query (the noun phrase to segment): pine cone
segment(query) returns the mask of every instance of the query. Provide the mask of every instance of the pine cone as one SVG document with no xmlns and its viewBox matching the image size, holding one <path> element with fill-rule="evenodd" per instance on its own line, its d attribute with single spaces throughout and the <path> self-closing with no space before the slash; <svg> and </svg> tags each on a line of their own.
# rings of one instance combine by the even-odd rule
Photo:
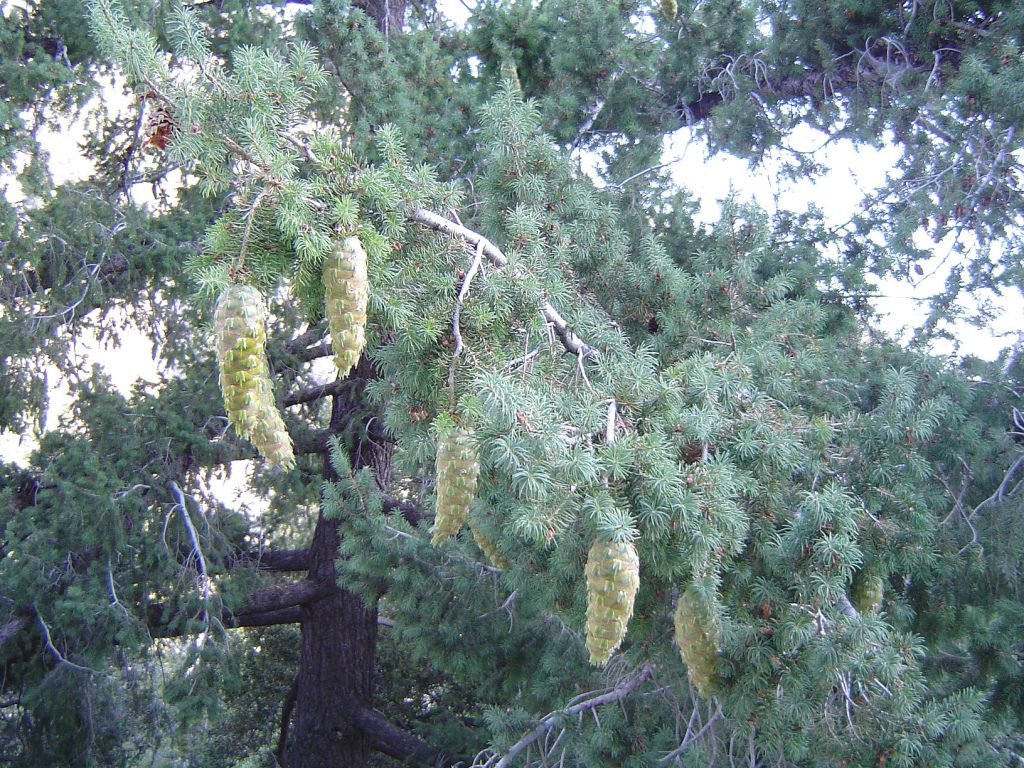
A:
<svg viewBox="0 0 1024 768">
<path fill-rule="evenodd" d="M 496 541 L 492 539 L 471 523 L 470 524 L 470 529 L 475 542 L 487 557 L 493 566 L 502 570 L 506 570 L 509 565 L 508 561 L 501 552 Z"/>
<path fill-rule="evenodd" d="M 367 256 L 359 240 L 355 237 L 348 237 L 338 244 L 326 259 L 323 270 L 323 281 L 325 289 L 325 306 L 335 354 L 335 363 L 341 377 L 345 377 L 357 363 L 365 345 L 365 330 L 368 296 Z"/>
<path fill-rule="evenodd" d="M 221 387 L 228 416 L 240 435 L 249 439 L 272 464 L 288 469 L 295 465 L 292 443 L 276 405 L 265 352 L 266 334 L 266 309 L 261 293 L 251 286 L 232 284 L 221 293 L 216 308 L 214 322 Z"/>
<path fill-rule="evenodd" d="M 707 694 L 712 688 L 716 673 L 718 647 L 718 630 L 717 623 L 700 601 L 691 592 L 686 591 L 678 598 L 674 619 L 676 644 L 687 667 L 689 678 L 702 696 Z"/>
<path fill-rule="evenodd" d="M 661 0 L 661 11 L 663 16 L 670 21 L 675 19 L 678 14 L 678 9 L 676 0 Z"/>
<path fill-rule="evenodd" d="M 606 663 L 625 637 L 628 623 L 632 615 L 634 602 L 639 586 L 639 559 L 633 543 L 614 543 L 598 540 L 590 549 L 585 569 L 587 581 L 587 610 L 586 643 L 592 665 L 602 665 Z"/>
<path fill-rule="evenodd" d="M 456 427 L 440 440 L 437 451 L 436 502 L 435 520 L 431 530 L 431 541 L 434 546 L 458 533 L 467 519 L 476 488 L 479 471 L 479 461 L 472 435 L 467 431 Z"/>
<path fill-rule="evenodd" d="M 881 606 L 884 594 L 884 586 L 883 579 L 868 569 L 863 569 L 854 576 L 851 593 L 851 602 L 859 612 L 873 612 L 878 610 Z"/>
</svg>

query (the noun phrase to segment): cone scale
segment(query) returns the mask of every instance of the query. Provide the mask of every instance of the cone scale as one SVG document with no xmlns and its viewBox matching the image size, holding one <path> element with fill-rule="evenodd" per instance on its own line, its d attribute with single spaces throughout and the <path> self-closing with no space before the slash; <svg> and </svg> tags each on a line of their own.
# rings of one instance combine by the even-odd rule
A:
<svg viewBox="0 0 1024 768">
<path fill-rule="evenodd" d="M 502 570 L 507 570 L 509 565 L 508 561 L 499 549 L 497 542 L 478 529 L 478 527 L 470 523 L 470 529 L 475 542 L 491 563 L 495 567 Z"/>
<path fill-rule="evenodd" d="M 325 292 L 325 306 L 335 357 L 335 364 L 341 377 L 346 377 L 357 363 L 365 345 L 365 329 L 369 289 L 366 253 L 357 237 L 348 237 L 338 244 L 327 258 L 323 268 L 323 280 Z"/>
<path fill-rule="evenodd" d="M 438 445 L 436 465 L 436 507 L 434 524 L 431 529 L 431 543 L 435 546 L 458 533 L 467 521 L 471 504 L 475 494 L 479 470 L 479 462 L 476 448 L 472 435 L 466 430 L 456 427 L 441 438 Z"/>
<path fill-rule="evenodd" d="M 851 602 L 858 611 L 863 613 L 877 611 L 881 606 L 884 595 L 884 586 L 883 579 L 870 571 L 862 570 L 855 575 L 852 586 Z"/>
<path fill-rule="evenodd" d="M 284 469 L 294 466 L 293 447 L 282 417 L 276 406 L 265 352 L 266 336 L 266 307 L 262 296 L 258 290 L 248 285 L 232 284 L 220 294 L 215 312 L 214 323 L 221 388 L 228 418 L 241 436 L 249 439 L 269 462 Z"/>
<path fill-rule="evenodd" d="M 626 634 L 628 624 L 633 612 L 634 601 L 639 587 L 639 559 L 634 545 L 629 542 L 616 543 L 598 540 L 590 549 L 585 569 L 587 584 L 587 609 L 586 644 L 592 665 L 604 665 L 619 646 Z"/>
<path fill-rule="evenodd" d="M 686 665 L 689 678 L 702 696 L 706 696 L 713 686 L 716 673 L 718 646 L 718 628 L 715 619 L 692 593 L 685 591 L 679 596 L 674 616 L 675 642 Z"/>
</svg>

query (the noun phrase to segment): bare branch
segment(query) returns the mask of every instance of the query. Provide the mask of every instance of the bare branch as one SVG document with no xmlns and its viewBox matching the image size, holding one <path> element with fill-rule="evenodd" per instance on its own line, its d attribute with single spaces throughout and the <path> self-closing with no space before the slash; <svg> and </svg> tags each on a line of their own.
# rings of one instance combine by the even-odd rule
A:
<svg viewBox="0 0 1024 768">
<path fill-rule="evenodd" d="M 463 226 L 422 208 L 417 208 L 408 217 L 433 229 L 450 234 L 483 248 L 483 255 L 496 266 L 503 267 L 507 265 L 507 258 L 500 249 L 484 236 Z"/>
<path fill-rule="evenodd" d="M 96 670 L 76 664 L 67 659 L 53 644 L 49 628 L 43 619 L 40 613 L 36 609 L 35 613 L 37 621 L 42 630 L 45 647 L 57 660 L 61 664 L 82 672 L 90 674 L 97 674 Z"/>
<path fill-rule="evenodd" d="M 579 338 L 569 327 L 567 322 L 552 305 L 546 302 L 540 306 L 540 311 L 545 319 L 554 330 L 562 345 L 567 351 L 579 357 L 600 357 L 600 352 Z"/>
</svg>

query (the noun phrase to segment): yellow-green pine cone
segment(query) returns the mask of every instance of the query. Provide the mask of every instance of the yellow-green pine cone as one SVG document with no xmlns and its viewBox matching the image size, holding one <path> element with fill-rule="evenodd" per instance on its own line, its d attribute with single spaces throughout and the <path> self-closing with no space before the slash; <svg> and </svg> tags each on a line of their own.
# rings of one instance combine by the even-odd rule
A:
<svg viewBox="0 0 1024 768">
<path fill-rule="evenodd" d="M 261 415 L 251 435 L 250 439 L 266 459 L 272 464 L 286 470 L 294 467 L 295 461 L 291 438 L 287 431 L 283 418 L 277 407 L 268 372 L 263 393 L 264 398 L 261 410 Z"/>
<path fill-rule="evenodd" d="M 477 545 L 485 554 L 493 566 L 502 570 L 507 570 L 509 565 L 508 561 L 501 552 L 496 542 L 484 533 L 479 530 L 478 527 L 470 523 L 470 529 L 473 537 Z"/>
<path fill-rule="evenodd" d="M 604 665 L 619 646 L 626 634 L 628 624 L 633 612 L 634 601 L 639 587 L 639 559 L 634 545 L 630 542 L 616 543 L 599 540 L 594 543 L 589 552 L 585 569 L 587 584 L 587 610 L 586 643 L 592 665 Z"/>
<path fill-rule="evenodd" d="M 369 288 L 367 268 L 367 255 L 357 237 L 348 237 L 338 244 L 326 258 L 323 269 L 323 280 L 325 291 L 325 306 L 335 354 L 335 363 L 341 377 L 347 376 L 358 361 L 365 344 L 365 329 Z"/>
<path fill-rule="evenodd" d="M 475 494 L 479 470 L 479 463 L 476 445 L 472 435 L 464 429 L 456 427 L 442 437 L 438 444 L 436 464 L 436 507 L 434 524 L 431 529 L 431 542 L 435 546 L 446 539 L 457 534 L 468 519 L 469 510 Z"/>
<path fill-rule="evenodd" d="M 678 9 L 676 0 L 661 0 L 661 10 L 664 17 L 670 20 L 674 20 L 678 14 Z"/>
<path fill-rule="evenodd" d="M 678 599 L 674 616 L 675 634 L 675 642 L 687 667 L 689 678 L 702 696 L 708 694 L 715 680 L 718 650 L 718 630 L 717 623 L 700 601 L 690 591 L 684 591 Z"/>
<path fill-rule="evenodd" d="M 858 572 L 853 579 L 851 601 L 856 609 L 860 612 L 875 612 L 881 607 L 884 593 L 884 583 L 881 577 L 869 570 L 865 569 Z"/>
<path fill-rule="evenodd" d="M 228 417 L 240 435 L 249 439 L 269 461 L 285 469 L 294 465 L 294 457 L 291 441 L 275 403 L 265 354 L 266 332 L 266 307 L 261 293 L 251 286 L 232 284 L 221 293 L 215 312 L 214 322 L 221 388 Z"/>
</svg>

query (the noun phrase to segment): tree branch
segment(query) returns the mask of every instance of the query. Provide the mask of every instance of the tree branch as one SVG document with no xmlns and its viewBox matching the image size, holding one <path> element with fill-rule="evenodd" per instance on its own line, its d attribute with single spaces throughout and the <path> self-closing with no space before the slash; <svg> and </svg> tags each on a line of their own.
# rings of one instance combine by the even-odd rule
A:
<svg viewBox="0 0 1024 768">
<path fill-rule="evenodd" d="M 325 384 L 315 385 L 285 395 L 282 399 L 282 406 L 287 407 L 303 403 L 312 402 L 322 398 L 339 394 L 350 385 L 346 379 L 339 379 Z"/>
<path fill-rule="evenodd" d="M 644 682 L 652 677 L 653 671 L 649 665 L 645 665 L 640 671 L 631 677 L 627 677 L 609 691 L 583 700 L 561 710 L 554 711 L 543 717 L 537 726 L 509 748 L 501 758 L 494 762 L 495 756 L 484 765 L 495 768 L 506 768 L 517 755 L 547 733 L 564 716 L 577 714 L 603 705 L 621 700 L 629 695 Z"/>
<path fill-rule="evenodd" d="M 410 502 L 399 500 L 387 495 L 383 495 L 382 500 L 383 512 L 390 513 L 398 512 L 410 525 L 417 526 L 422 517 L 420 511 Z"/>
<path fill-rule="evenodd" d="M 211 441 L 210 446 L 212 450 L 210 456 L 198 458 L 193 456 L 194 463 L 200 466 L 225 465 L 235 461 L 254 459 L 259 457 L 258 451 L 250 445 L 244 443 L 216 442 Z M 303 455 L 321 453 L 326 450 L 327 442 L 330 432 L 326 429 L 308 431 L 298 435 L 292 435 L 294 454 Z"/>
<path fill-rule="evenodd" d="M 315 580 L 305 579 L 304 580 L 283 586 L 270 587 L 258 590 L 248 596 L 243 604 L 231 614 L 236 618 L 252 615 L 272 612 L 313 602 L 331 592 L 333 586 Z"/>
<path fill-rule="evenodd" d="M 459 759 L 453 758 L 424 741 L 389 722 L 377 710 L 359 709 L 356 713 L 356 723 L 368 737 L 374 750 L 401 761 L 408 765 L 419 765 L 425 768 L 436 768 L 440 766 L 449 766 L 459 763 Z"/>
<path fill-rule="evenodd" d="M 483 255 L 495 266 L 504 268 L 508 263 L 508 259 L 496 245 L 483 235 L 425 209 L 419 208 L 409 213 L 409 218 L 432 229 L 446 233 L 467 241 L 482 250 Z M 600 357 L 599 351 L 582 340 L 569 329 L 568 324 L 558 311 L 547 301 L 540 303 L 540 311 L 544 318 L 554 329 L 557 336 L 565 349 L 574 355 L 586 357 Z"/>
<path fill-rule="evenodd" d="M 254 627 L 275 626 L 300 623 L 302 619 L 301 606 L 293 606 L 285 608 L 259 613 L 246 614 L 239 616 L 226 612 L 222 619 L 223 625 L 227 628 L 237 628 Z"/>
<path fill-rule="evenodd" d="M 279 735 L 277 748 L 275 753 L 278 764 L 284 768 L 286 768 L 287 740 L 287 736 L 292 716 L 298 693 L 299 683 L 299 676 L 296 675 L 283 703 L 279 729 Z"/>
<path fill-rule="evenodd" d="M 236 555 L 229 555 L 223 559 L 223 566 L 228 569 L 247 567 L 253 567 L 263 571 L 278 572 L 308 571 L 308 549 L 288 549 L 286 550 L 267 550 L 242 552 Z"/>
<path fill-rule="evenodd" d="M 0 648 L 17 637 L 33 623 L 31 616 L 19 615 L 8 619 L 4 624 L 0 625 Z"/>
</svg>

